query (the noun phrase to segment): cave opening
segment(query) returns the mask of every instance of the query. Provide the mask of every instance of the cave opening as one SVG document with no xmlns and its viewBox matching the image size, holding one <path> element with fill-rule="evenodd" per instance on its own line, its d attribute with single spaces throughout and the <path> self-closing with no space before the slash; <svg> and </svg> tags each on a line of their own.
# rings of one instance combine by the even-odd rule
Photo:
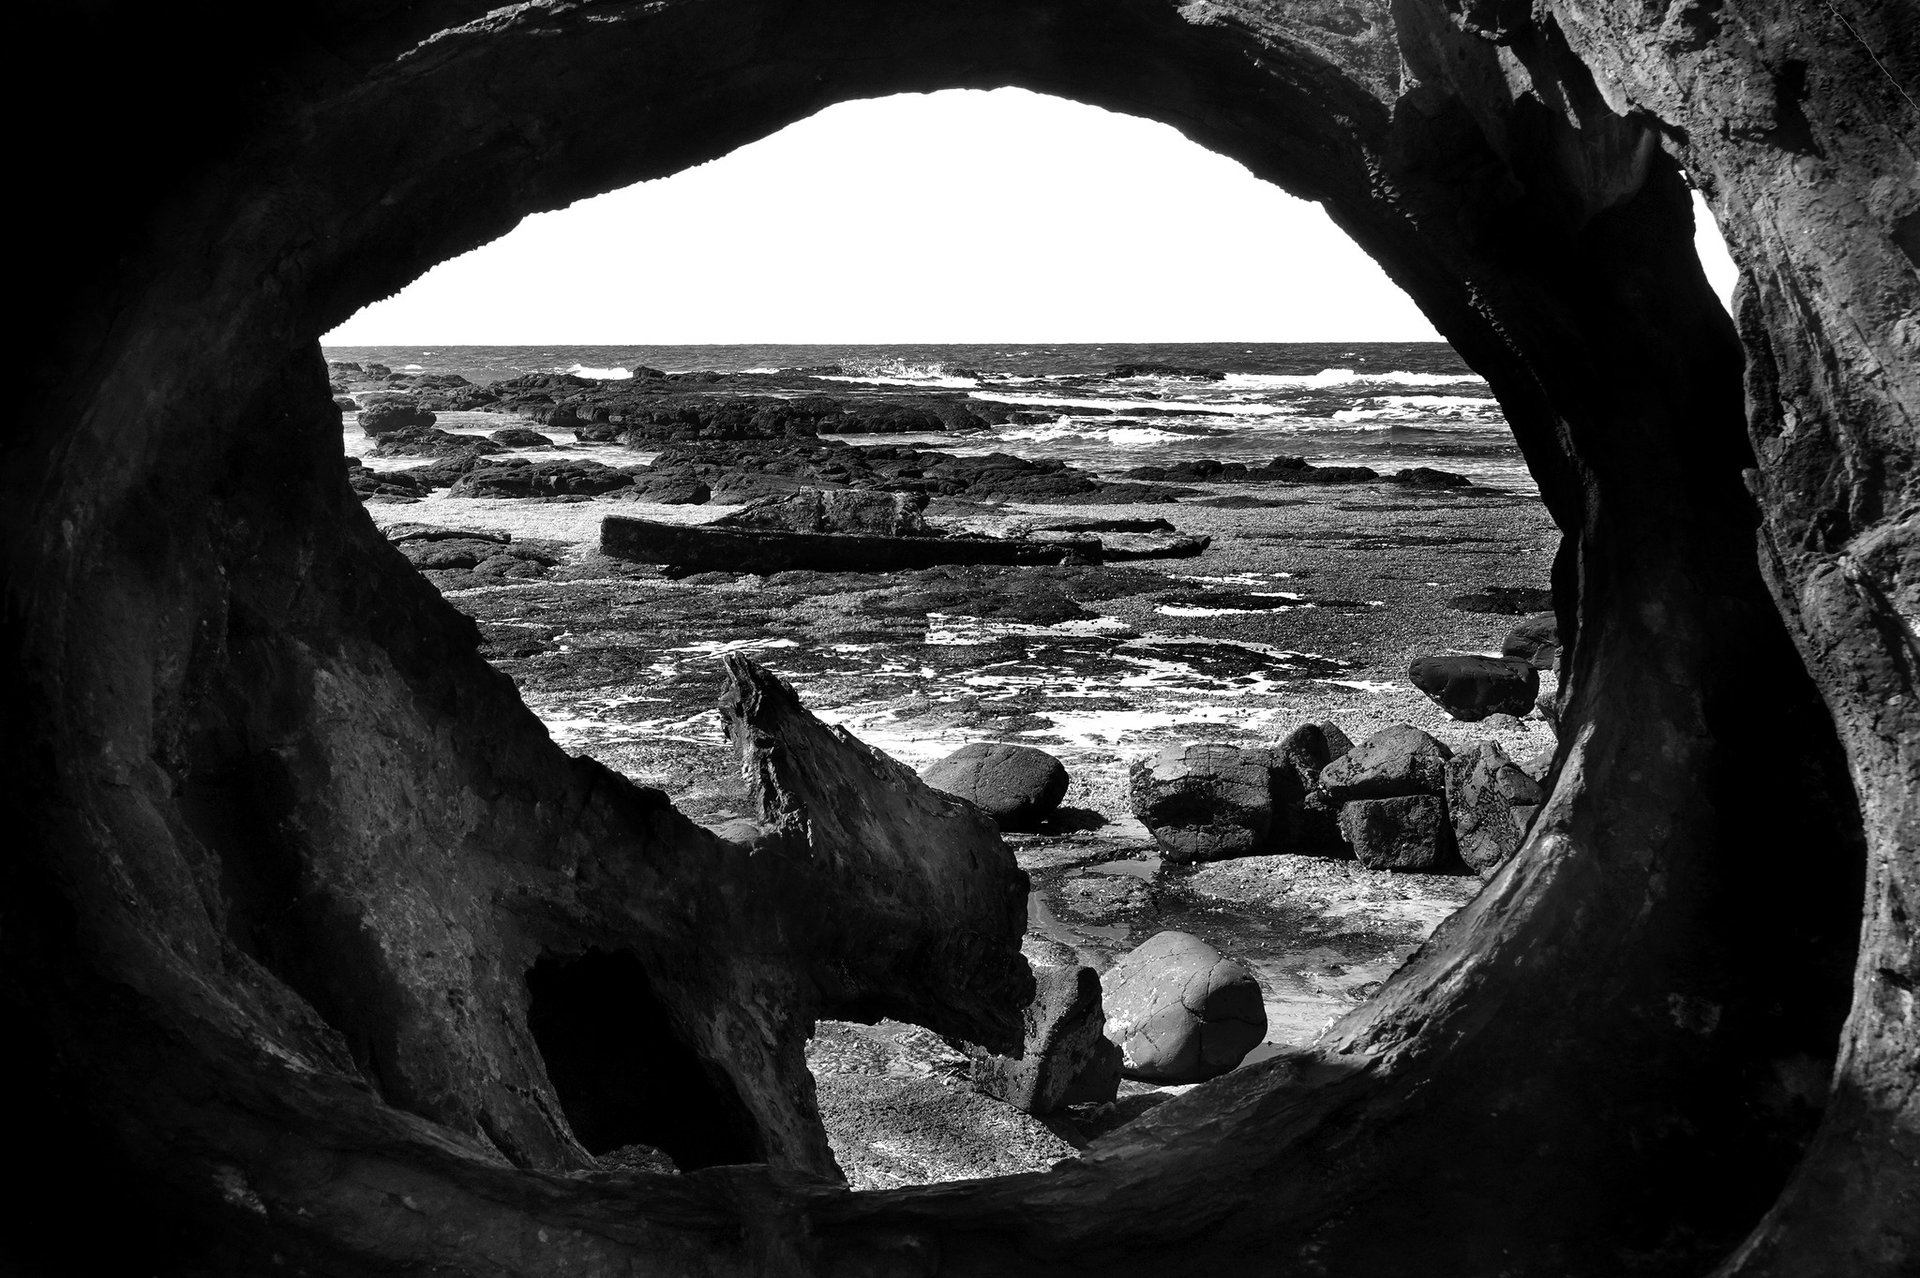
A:
<svg viewBox="0 0 1920 1278">
<path fill-rule="evenodd" d="M 704 1063 L 677 1031 L 671 1010 L 658 998 L 643 963 L 633 951 L 590 948 L 578 955 L 542 954 L 526 972 L 529 1027 L 570 1128 L 583 1146 L 596 1156 L 614 1155 L 635 1145 L 664 1152 L 683 1172 L 719 1165 L 765 1161 L 750 1117 L 730 1081 Z"/>
<path fill-rule="evenodd" d="M 108 234 L 36 208 L 81 278 L 50 294 L 9 492 L 7 708 L 26 853 L 6 861 L 5 1000 L 47 1104 L 26 1116 L 23 1149 L 41 1166 L 75 1166 L 61 1114 L 95 1118 L 107 1185 L 167 1185 L 195 1232 L 254 1270 L 285 1257 L 318 1272 L 539 1272 L 556 1227 L 583 1264 L 758 1271 L 1132 1273 L 1265 1259 L 1358 1273 L 1402 1272 L 1410 1255 L 1440 1274 L 1899 1272 L 1919 1252 L 1912 1133 L 1914 848 L 1911 532 L 1911 347 L 1911 115 L 1886 87 L 1912 62 L 1899 8 L 1780 17 L 1785 44 L 1707 21 L 1676 42 L 1659 7 L 1399 4 L 1361 7 L 933 3 L 875 18 L 878 5 L 657 4 L 321 12 L 254 76 L 220 75 L 196 22 L 75 28 L 128 71 L 102 90 L 153 129 L 201 142 L 157 183 L 95 205 Z M 806 856 L 751 855 L 590 759 L 564 753 L 475 649 L 477 628 L 426 587 L 341 488 L 334 455 L 293 446 L 264 488 L 245 460 L 328 406 L 312 335 L 530 212 L 691 165 L 834 100 L 926 87 L 1014 83 L 1140 110 L 1325 203 L 1495 387 L 1566 544 L 1552 576 L 1572 651 L 1553 789 L 1522 853 L 1315 1049 L 1170 1100 L 1097 1155 L 1038 1176 L 859 1195 L 787 1174 L 830 1169 L 789 1050 L 817 974 L 854 981 L 863 906 Z M 273 733 L 242 727 L 302 755 L 286 853 L 332 878 L 369 944 L 317 967 L 378 963 L 392 982 L 393 1067 L 426 1083 L 413 1113 L 364 1087 L 297 994 L 260 963 L 290 870 L 221 886 L 218 843 L 245 844 L 259 821 L 194 813 L 167 753 L 232 674 L 227 609 L 257 617 L 260 645 L 316 673 Z M 563 1073 L 611 1056 L 582 1007 L 636 997 L 633 971 L 595 963 L 582 978 L 486 965 L 500 955 L 662 953 L 715 929 L 743 942 L 645 992 L 670 1011 L 692 1056 L 730 1075 L 787 1143 L 755 1166 L 656 1179 L 584 1176 L 521 1010 L 546 981 Z M 1699 170 L 1750 272 L 1733 332 L 1689 264 L 1677 161 Z M 1865 901 L 1850 1016 L 1835 1036 L 1848 895 Z M 611 1140 L 635 1129 L 621 1083 L 588 1078 L 583 1109 L 612 1096 Z M 76 178 L 98 139 L 62 126 L 52 138 Z M 1855 820 L 1865 822 L 1867 891 L 1856 893 Z M 183 96 L 147 91 L 156 72 L 195 87 Z"/>
</svg>

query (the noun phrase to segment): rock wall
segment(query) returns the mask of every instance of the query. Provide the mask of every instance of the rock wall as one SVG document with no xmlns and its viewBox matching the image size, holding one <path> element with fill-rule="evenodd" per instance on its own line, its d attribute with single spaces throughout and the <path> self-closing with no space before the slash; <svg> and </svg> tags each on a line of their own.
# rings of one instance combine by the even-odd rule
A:
<svg viewBox="0 0 1920 1278">
<path fill-rule="evenodd" d="M 1128 1272 L 1252 1255 L 1340 1272 L 1529 1273 L 1699 1272 L 1888 1273 L 1917 1254 L 1914 900 L 1920 891 L 1915 703 L 1916 49 L 1913 11 L 1899 4 L 1465 2 L 1168 4 L 1155 0 L 573 3 L 511 7 L 342 0 L 282 7 L 239 30 L 113 4 L 28 16 L 26 47 L 87 48 L 112 130 L 72 116 L 27 140 L 33 241 L 72 272 L 30 296 L 29 377 L 5 467 L 8 810 L 29 851 L 0 867 L 4 993 L 19 1094 L 45 1098 L 21 1145 L 48 1173 L 27 1211 L 78 1177 L 120 1189 L 147 1267 L 259 1268 L 274 1254 L 328 1273 L 410 1264 L 496 1274 L 624 1262 L 685 1271 Z M 1556 788 L 1522 850 L 1434 942 L 1310 1056 L 1237 1073 L 1160 1109 L 1075 1165 L 1040 1178 L 856 1197 L 836 1189 L 790 1032 L 824 1005 L 901 1006 L 987 1043 L 1018 977 L 1006 938 L 929 937 L 977 986 L 947 1002 L 861 970 L 856 933 L 823 938 L 765 901 L 840 898 L 834 870 L 805 858 L 753 858 L 689 825 L 665 800 L 555 750 L 461 626 L 345 495 L 316 334 L 528 213 L 704 160 L 838 100 L 890 91 L 1017 84 L 1156 118 L 1326 207 L 1492 383 L 1566 538 L 1555 581 L 1568 701 Z M 628 994 L 663 1014 L 721 1124 L 688 1164 L 763 1156 L 772 1167 L 588 1178 L 561 1084 L 540 1062 L 525 972 L 597 951 L 638 961 Z M 1683 170 L 1706 191 L 1744 273 L 1737 334 L 1699 275 Z M 972 907 L 994 918 L 993 874 Z M 102 186 L 105 140 L 124 155 Z"/>
</svg>

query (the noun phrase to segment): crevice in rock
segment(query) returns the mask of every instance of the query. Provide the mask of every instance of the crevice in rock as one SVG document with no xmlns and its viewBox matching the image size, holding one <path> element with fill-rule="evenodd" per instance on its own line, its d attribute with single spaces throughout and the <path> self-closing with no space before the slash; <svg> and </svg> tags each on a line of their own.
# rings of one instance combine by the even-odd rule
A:
<svg viewBox="0 0 1920 1278">
<path fill-rule="evenodd" d="M 635 1144 L 661 1149 L 682 1170 L 765 1161 L 750 1114 L 729 1080 L 707 1067 L 680 1036 L 638 957 L 632 951 L 591 948 L 576 957 L 543 954 L 525 974 L 531 1002 L 527 1021 L 574 1137 L 590 1152 L 600 1156 Z"/>
</svg>

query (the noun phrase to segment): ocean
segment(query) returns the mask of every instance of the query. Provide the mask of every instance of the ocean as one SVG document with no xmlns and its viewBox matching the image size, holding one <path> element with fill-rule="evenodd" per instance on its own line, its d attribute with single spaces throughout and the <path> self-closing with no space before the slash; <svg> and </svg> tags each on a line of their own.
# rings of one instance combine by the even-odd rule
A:
<svg viewBox="0 0 1920 1278">
<path fill-rule="evenodd" d="M 1534 487 L 1491 390 L 1446 343 L 1217 343 L 791 345 L 777 344 L 673 346 L 554 345 L 324 348 L 328 359 L 382 363 L 398 371 L 454 372 L 478 384 L 538 372 L 569 372 L 587 377 L 624 378 L 636 364 L 665 371 L 772 372 L 801 370 L 847 383 L 945 390 L 1059 414 L 1058 421 L 998 427 L 989 437 L 925 437 L 927 445 L 962 453 L 1001 450 L 1033 458 L 1055 457 L 1100 473 L 1201 458 L 1259 463 L 1280 455 L 1302 455 L 1317 463 L 1440 467 L 1506 490 L 1532 492 Z M 1115 368 L 1130 365 L 1151 368 L 1116 377 Z"/>
</svg>

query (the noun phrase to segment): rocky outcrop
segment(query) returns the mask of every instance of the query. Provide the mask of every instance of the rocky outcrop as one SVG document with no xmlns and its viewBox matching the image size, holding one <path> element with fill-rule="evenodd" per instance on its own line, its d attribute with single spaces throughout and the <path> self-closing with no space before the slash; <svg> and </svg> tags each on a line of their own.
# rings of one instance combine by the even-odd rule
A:
<svg viewBox="0 0 1920 1278">
<path fill-rule="evenodd" d="M 1914 38 L 1907 5 L 1750 3 L 1034 4 L 801 5 L 373 6 L 280 8 L 239 30 L 212 12 L 37 5 L 20 15 L 22 49 L 85 49 L 93 107 L 22 132 L 16 164 L 51 191 L 93 192 L 112 153 L 113 197 L 21 201 L 21 236 L 65 268 L 26 289 L 28 368 L 4 476 L 8 804 L 0 983 L 20 1106 L 9 1133 L 23 1218 L 57 1219 L 78 1183 L 105 1187 L 123 1229 L 14 1231 L 42 1269 L 531 1272 L 553 1267 L 715 1272 L 1025 1272 L 1311 1264 L 1333 1272 L 1390 1272 L 1417 1253 L 1432 1272 L 1665 1276 L 1896 1272 L 1920 1247 L 1913 1150 L 1920 708 L 1911 628 L 1916 464 Z M 708 952 L 681 907 L 713 880 L 716 854 L 661 798 L 561 755 L 341 484 L 338 419 L 313 337 L 528 214 L 713 157 L 838 99 L 1000 83 L 1057 93 L 1158 118 L 1326 207 L 1491 384 L 1566 539 L 1552 576 L 1563 649 L 1556 792 L 1505 879 L 1301 1058 L 1241 1071 L 1166 1105 L 1050 1175 L 855 1198 L 735 1164 L 678 1177 L 538 1175 L 560 1112 L 516 1018 L 534 965 L 555 1008 L 598 983 L 649 1009 L 618 950 L 633 945 L 670 1039 L 692 1043 L 695 1115 L 739 1115 L 705 1066 L 790 1115 L 807 1085 L 761 1055 L 812 996 L 765 947 Z M 1694 261 L 1687 181 L 1701 187 L 1744 273 L 1731 324 Z M 441 1029 L 452 1074 L 389 1054 L 399 1022 Z M 690 1134 L 712 1156 L 738 1156 L 764 1115 Z M 288 891 L 317 848 L 353 897 Z M 830 910 L 755 920 L 761 941 L 836 926 Z M 643 876 L 630 912 L 603 909 L 611 866 Z M 783 900 L 784 881 L 715 908 Z M 804 873 L 802 852 L 755 866 Z"/>
<path fill-rule="evenodd" d="M 1251 970 L 1191 934 L 1165 930 L 1120 958 L 1102 979 L 1106 1009 L 1106 1036 L 1119 1047 L 1123 1076 L 1158 1083 L 1198 1083 L 1232 1070 L 1263 1039 L 1267 1023 L 1261 988 Z"/>
<path fill-rule="evenodd" d="M 1069 778 L 1065 766 L 1050 754 L 1032 747 L 992 743 L 972 743 L 928 766 L 920 775 L 929 786 L 972 803 L 993 818 L 1002 830 L 1030 830 L 1057 809 L 1068 788 Z"/>
</svg>

